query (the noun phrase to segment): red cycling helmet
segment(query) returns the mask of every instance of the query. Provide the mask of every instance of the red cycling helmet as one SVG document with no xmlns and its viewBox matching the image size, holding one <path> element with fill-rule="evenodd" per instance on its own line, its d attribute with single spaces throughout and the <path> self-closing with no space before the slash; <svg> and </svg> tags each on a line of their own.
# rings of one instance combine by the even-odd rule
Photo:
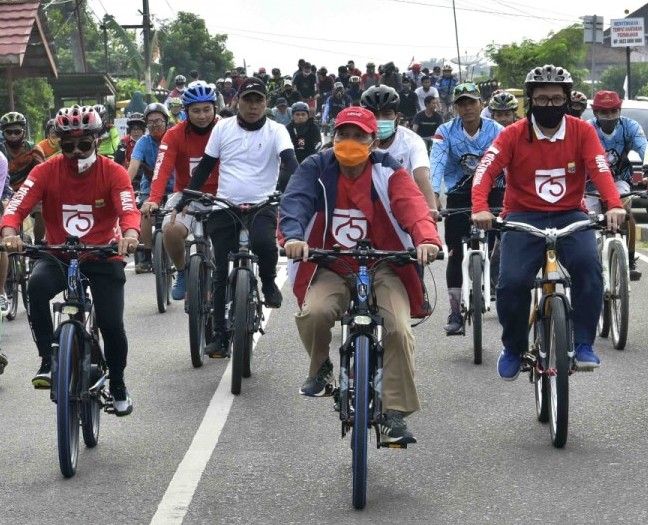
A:
<svg viewBox="0 0 648 525">
<path fill-rule="evenodd" d="M 266 71 L 265 67 L 260 67 L 258 71 L 259 74 L 265 74 L 266 72 Z"/>
<path fill-rule="evenodd" d="M 103 124 L 99 114 L 92 106 L 81 106 L 76 105 L 60 109 L 55 118 L 55 129 L 58 136 L 75 136 L 96 135 L 101 131 Z"/>
<path fill-rule="evenodd" d="M 417 73 L 420 72 L 421 68 L 422 67 L 420 63 L 413 63 L 411 67 L 412 71 L 417 72 Z"/>
<path fill-rule="evenodd" d="M 622 105 L 622 101 L 617 93 L 613 91 L 600 91 L 595 94 L 592 104 L 592 108 L 594 111 L 599 110 L 609 110 L 620 109 Z"/>
</svg>

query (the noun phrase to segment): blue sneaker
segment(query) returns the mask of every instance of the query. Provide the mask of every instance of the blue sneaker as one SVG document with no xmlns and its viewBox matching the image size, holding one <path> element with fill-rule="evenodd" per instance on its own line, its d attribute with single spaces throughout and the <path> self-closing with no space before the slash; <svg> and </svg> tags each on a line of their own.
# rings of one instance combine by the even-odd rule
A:
<svg viewBox="0 0 648 525">
<path fill-rule="evenodd" d="M 581 370 L 586 369 L 593 369 L 599 367 L 601 362 L 594 350 L 592 345 L 581 343 L 576 345 L 575 352 L 575 359 L 577 368 Z"/>
<path fill-rule="evenodd" d="M 184 299 L 186 294 L 185 270 L 179 270 L 176 276 L 176 280 L 172 288 L 171 294 L 173 299 L 178 301 Z"/>
<path fill-rule="evenodd" d="M 506 381 L 511 381 L 516 380 L 520 372 L 522 360 L 522 355 L 518 353 L 515 353 L 506 349 L 503 349 L 499 356 L 497 363 L 497 368 L 499 376 Z"/>
</svg>

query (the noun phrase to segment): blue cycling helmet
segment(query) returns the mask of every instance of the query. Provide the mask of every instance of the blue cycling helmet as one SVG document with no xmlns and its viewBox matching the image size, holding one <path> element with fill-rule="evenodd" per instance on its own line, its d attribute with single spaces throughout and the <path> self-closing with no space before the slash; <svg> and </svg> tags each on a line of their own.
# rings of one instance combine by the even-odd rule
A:
<svg viewBox="0 0 648 525">
<path fill-rule="evenodd" d="M 192 104 L 199 103 L 210 102 L 215 104 L 217 99 L 215 90 L 204 82 L 185 89 L 182 95 L 182 102 L 185 108 Z"/>
</svg>

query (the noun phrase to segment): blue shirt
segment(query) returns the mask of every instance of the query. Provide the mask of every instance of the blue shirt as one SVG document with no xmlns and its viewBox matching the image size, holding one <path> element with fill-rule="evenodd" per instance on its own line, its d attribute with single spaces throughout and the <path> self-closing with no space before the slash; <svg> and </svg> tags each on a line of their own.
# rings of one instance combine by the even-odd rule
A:
<svg viewBox="0 0 648 525">
<path fill-rule="evenodd" d="M 131 155 L 131 160 L 137 160 L 146 165 L 146 166 L 151 174 L 155 167 L 158 154 L 159 143 L 155 141 L 149 133 L 139 138 L 136 144 Z M 166 190 L 168 193 L 173 191 L 174 181 L 174 176 L 169 178 Z M 146 189 L 151 180 L 144 184 Z M 143 175 L 142 180 L 150 178 Z"/>
<path fill-rule="evenodd" d="M 446 192 L 461 192 L 470 193 L 475 170 L 485 152 L 503 128 L 499 123 L 487 118 L 482 118 L 480 128 L 476 135 L 471 137 L 464 131 L 461 117 L 457 117 L 437 127 L 430 154 L 430 160 L 431 180 L 433 189 L 436 193 L 440 193 L 442 183 L 445 182 Z"/>
<path fill-rule="evenodd" d="M 608 162 L 615 180 L 621 180 L 630 183 L 632 176 L 632 166 L 628 158 L 629 151 L 633 151 L 637 152 L 642 160 L 645 154 L 647 143 L 644 131 L 639 123 L 627 117 L 621 116 L 615 128 L 611 134 L 606 134 L 602 131 L 595 118 L 588 121 L 595 129 L 602 145 L 606 152 Z"/>
</svg>

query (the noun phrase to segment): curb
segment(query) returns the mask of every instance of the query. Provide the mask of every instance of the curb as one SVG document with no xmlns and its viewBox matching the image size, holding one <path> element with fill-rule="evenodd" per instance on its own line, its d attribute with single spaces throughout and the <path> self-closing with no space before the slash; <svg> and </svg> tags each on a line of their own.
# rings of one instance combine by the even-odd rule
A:
<svg viewBox="0 0 648 525">
<path fill-rule="evenodd" d="M 644 242 L 648 242 L 648 225 L 643 224 L 641 225 L 636 225 L 636 240 Z"/>
</svg>

